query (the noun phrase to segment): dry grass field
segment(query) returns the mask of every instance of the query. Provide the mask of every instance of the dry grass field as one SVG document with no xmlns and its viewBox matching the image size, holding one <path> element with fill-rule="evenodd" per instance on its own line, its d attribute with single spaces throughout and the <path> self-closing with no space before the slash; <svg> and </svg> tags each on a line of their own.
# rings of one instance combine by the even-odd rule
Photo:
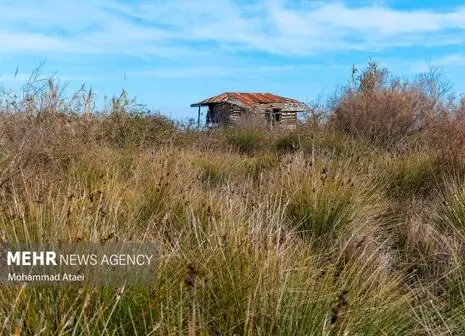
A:
<svg viewBox="0 0 465 336">
<path fill-rule="evenodd" d="M 440 335 L 462 335 L 465 331 L 465 106 L 447 96 L 448 88 L 435 71 L 408 81 L 396 79 L 372 63 L 332 100 L 300 123 L 295 131 L 269 130 L 258 125 L 201 130 L 175 125 L 159 115 L 142 115 L 140 107 L 125 94 L 113 99 L 101 114 L 92 110 L 92 92 L 84 90 L 67 97 L 53 81 L 26 85 L 24 95 L 3 104 L 0 119 L 0 220 L 2 242 L 107 242 L 111 240 L 158 243 L 158 267 L 152 286 L 117 288 L 90 286 L 7 286 L 0 288 L 0 335 Z"/>
</svg>

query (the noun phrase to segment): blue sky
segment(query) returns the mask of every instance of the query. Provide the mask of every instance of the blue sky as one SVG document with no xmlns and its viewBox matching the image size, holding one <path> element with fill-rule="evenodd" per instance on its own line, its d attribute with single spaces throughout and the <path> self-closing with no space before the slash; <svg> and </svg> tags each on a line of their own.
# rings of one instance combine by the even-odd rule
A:
<svg viewBox="0 0 465 336">
<path fill-rule="evenodd" d="M 420 0 L 376 1 L 247 0 L 189 0 L 149 1 L 135 0 L 121 1 L 99 0 L 0 0 L 0 83 L 7 87 L 16 88 L 25 81 L 35 67 L 45 61 L 42 71 L 43 75 L 55 73 L 73 89 L 85 83 L 94 89 L 99 99 L 119 93 L 124 88 L 140 102 L 173 118 L 181 119 L 196 116 L 196 110 L 188 106 L 192 103 L 225 91 L 269 92 L 306 101 L 313 99 L 320 94 L 330 94 L 336 87 L 347 82 L 352 64 L 362 67 L 370 58 L 376 60 L 399 76 L 409 76 L 426 70 L 429 65 L 437 66 L 453 84 L 457 92 L 465 92 L 465 6 L 461 1 Z M 20 70 L 15 78 L 17 66 Z"/>
</svg>

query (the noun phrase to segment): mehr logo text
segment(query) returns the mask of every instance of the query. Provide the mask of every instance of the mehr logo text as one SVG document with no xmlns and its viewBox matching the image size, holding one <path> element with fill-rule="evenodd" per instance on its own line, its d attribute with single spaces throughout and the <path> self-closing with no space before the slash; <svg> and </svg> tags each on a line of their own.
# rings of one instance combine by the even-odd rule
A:
<svg viewBox="0 0 465 336">
<path fill-rule="evenodd" d="M 100 265 L 109 266 L 149 266 L 155 262 L 155 256 L 151 254 L 114 254 L 98 256 L 95 254 L 63 254 L 57 255 L 57 253 L 53 251 L 14 251 L 16 252 L 7 251 L 7 265 L 10 266 L 14 265 L 19 266 L 54 266 L 58 265 L 77 266 L 96 266 Z"/>
</svg>

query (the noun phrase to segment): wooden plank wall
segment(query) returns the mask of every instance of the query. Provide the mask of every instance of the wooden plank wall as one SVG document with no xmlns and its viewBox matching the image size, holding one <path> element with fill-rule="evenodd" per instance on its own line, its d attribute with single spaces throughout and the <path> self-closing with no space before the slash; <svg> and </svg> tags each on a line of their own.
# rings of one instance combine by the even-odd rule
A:
<svg viewBox="0 0 465 336">
<path fill-rule="evenodd" d="M 230 110 L 229 108 L 230 114 L 230 121 L 233 122 L 239 122 L 240 120 L 247 112 L 246 110 L 236 105 L 230 105 Z"/>
<path fill-rule="evenodd" d="M 225 103 L 220 104 L 215 104 L 210 106 L 212 121 L 217 120 L 218 123 L 237 123 L 247 115 L 252 116 L 250 111 L 246 109 L 236 105 Z M 285 112 L 281 112 L 281 118 L 279 122 L 275 122 L 273 126 L 278 127 L 282 126 L 287 128 L 291 128 L 295 127 L 297 120 L 297 112 L 292 112 L 287 111 Z M 261 110 L 254 115 L 264 122 L 266 122 L 266 116 L 267 112 L 265 110 Z"/>
</svg>

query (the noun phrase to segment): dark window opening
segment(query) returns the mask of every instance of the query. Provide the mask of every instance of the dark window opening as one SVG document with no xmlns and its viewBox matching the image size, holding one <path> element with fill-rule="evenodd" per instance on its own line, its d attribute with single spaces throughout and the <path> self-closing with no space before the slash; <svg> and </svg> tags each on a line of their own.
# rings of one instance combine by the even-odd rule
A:
<svg viewBox="0 0 465 336">
<path fill-rule="evenodd" d="M 265 110 L 265 118 L 267 122 L 271 125 L 273 125 L 276 123 L 281 121 L 282 119 L 282 113 L 280 108 L 270 108 Z"/>
<path fill-rule="evenodd" d="M 207 112 L 206 122 L 208 127 L 214 126 L 218 124 L 218 112 L 215 110 L 210 106 Z"/>
<path fill-rule="evenodd" d="M 281 110 L 278 108 L 273 108 L 273 121 L 278 121 L 278 122 L 280 121 L 282 117 Z"/>
</svg>

